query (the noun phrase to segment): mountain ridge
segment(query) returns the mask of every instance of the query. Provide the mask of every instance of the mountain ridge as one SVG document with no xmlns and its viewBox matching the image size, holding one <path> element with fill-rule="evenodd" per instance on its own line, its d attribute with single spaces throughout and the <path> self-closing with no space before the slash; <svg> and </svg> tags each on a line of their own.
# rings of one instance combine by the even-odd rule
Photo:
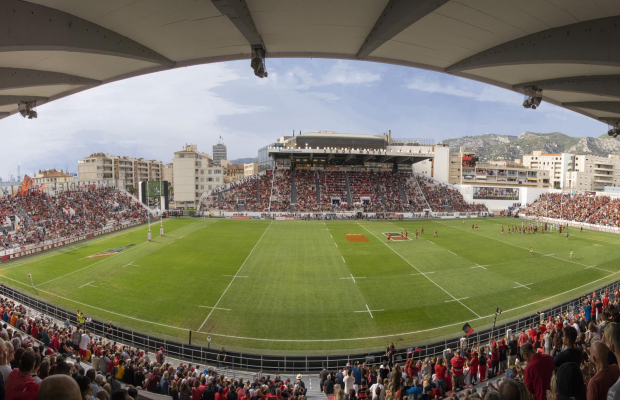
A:
<svg viewBox="0 0 620 400">
<path fill-rule="evenodd" d="M 501 135 L 489 133 L 452 139 L 443 140 L 441 143 L 449 146 L 451 152 L 458 152 L 460 147 L 464 147 L 465 151 L 477 154 L 481 161 L 512 161 L 539 149 L 544 153 L 570 153 L 578 155 L 587 154 L 605 157 L 611 154 L 620 153 L 620 141 L 606 135 L 598 137 L 574 137 L 566 135 L 560 132 L 540 133 L 526 131 L 518 135 Z"/>
</svg>

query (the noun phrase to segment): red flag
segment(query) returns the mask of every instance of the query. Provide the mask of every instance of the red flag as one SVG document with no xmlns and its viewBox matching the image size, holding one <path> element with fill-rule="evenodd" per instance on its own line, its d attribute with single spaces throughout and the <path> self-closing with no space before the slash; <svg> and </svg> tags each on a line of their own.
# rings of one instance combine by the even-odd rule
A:
<svg viewBox="0 0 620 400">
<path fill-rule="evenodd" d="M 40 186 L 37 189 L 40 191 L 44 191 L 47 187 L 48 186 L 44 184 Z"/>
<path fill-rule="evenodd" d="M 28 175 L 24 175 L 23 182 L 22 180 L 21 192 L 20 194 L 22 195 L 26 194 L 28 190 L 32 187 L 33 183 L 32 178 L 31 179 Z"/>
</svg>

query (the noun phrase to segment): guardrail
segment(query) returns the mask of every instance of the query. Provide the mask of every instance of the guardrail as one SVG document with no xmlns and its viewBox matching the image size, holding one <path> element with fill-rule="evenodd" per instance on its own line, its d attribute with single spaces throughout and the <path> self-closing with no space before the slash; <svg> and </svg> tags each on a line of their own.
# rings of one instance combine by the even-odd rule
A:
<svg viewBox="0 0 620 400">
<path fill-rule="evenodd" d="M 324 356 L 283 356 L 263 355 L 233 352 L 227 352 L 226 362 L 217 362 L 218 350 L 159 338 L 104 323 L 93 319 L 87 322 L 87 328 L 93 333 L 134 347 L 155 351 L 163 345 L 165 353 L 169 356 L 201 365 L 215 365 L 239 370 L 269 372 L 305 373 L 321 370 L 325 367 L 331 370 L 344 367 L 348 363 L 359 361 L 372 363 L 380 361 L 384 353 L 378 352 Z M 549 316 L 556 316 L 567 311 L 576 312 L 581 305 L 578 298 L 557 306 L 543 310 L 541 315 L 536 314 L 499 325 L 494 328 L 475 332 L 466 340 L 486 344 L 492 337 L 496 338 L 504 336 L 511 332 L 517 335 L 521 331 L 538 324 Z M 0 291 L 2 295 L 10 298 L 32 309 L 62 321 L 66 320 L 73 324 L 77 323 L 75 313 L 47 303 L 22 293 L 5 285 Z M 451 339 L 424 345 L 412 346 L 408 349 L 399 349 L 394 356 L 397 361 L 403 361 L 410 357 L 421 358 L 442 355 L 446 349 L 459 347 L 462 337 L 456 337 Z M 607 290 L 614 293 L 620 286 L 620 279 L 596 291 L 601 292 Z"/>
</svg>

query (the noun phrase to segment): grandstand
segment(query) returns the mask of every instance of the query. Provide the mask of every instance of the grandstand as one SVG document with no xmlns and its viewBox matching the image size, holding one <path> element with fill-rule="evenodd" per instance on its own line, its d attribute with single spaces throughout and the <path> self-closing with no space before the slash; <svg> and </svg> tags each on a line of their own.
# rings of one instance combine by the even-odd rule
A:
<svg viewBox="0 0 620 400">
<path fill-rule="evenodd" d="M 132 222 L 145 222 L 149 215 L 142 204 L 126 194 L 110 188 L 89 188 L 85 190 L 59 192 L 58 196 L 52 196 L 34 189 L 23 194 L 0 197 L 0 250 L 12 250 L 56 240 L 65 239 L 94 232 Z"/>
<path fill-rule="evenodd" d="M 401 171 L 395 173 L 388 170 L 343 170 L 274 170 L 269 170 L 244 182 L 232 184 L 225 190 L 212 192 L 202 197 L 201 210 L 209 212 L 254 212 L 267 213 L 271 212 L 302 213 L 351 213 L 357 211 L 373 214 L 400 213 L 421 213 L 425 210 L 430 212 L 476 214 L 488 211 L 483 204 L 470 204 L 465 201 L 459 191 L 437 182 L 409 172 Z"/>
</svg>

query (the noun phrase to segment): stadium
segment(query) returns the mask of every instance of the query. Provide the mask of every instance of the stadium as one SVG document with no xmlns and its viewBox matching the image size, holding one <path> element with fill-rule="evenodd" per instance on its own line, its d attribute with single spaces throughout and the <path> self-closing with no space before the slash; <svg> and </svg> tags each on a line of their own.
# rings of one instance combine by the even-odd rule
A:
<svg viewBox="0 0 620 400">
<path fill-rule="evenodd" d="M 544 399 L 548 394 L 586 399 L 597 384 L 602 399 L 620 377 L 615 357 L 620 357 L 620 235 L 620 196 L 616 185 L 620 158 L 534 152 L 519 161 L 484 161 L 463 147 L 457 152 L 432 138 L 396 138 L 391 133 L 294 132 L 289 136 L 271 137 L 267 146 L 247 150 L 259 155 L 251 173 L 242 176 L 207 154 L 188 144 L 174 154 L 173 179 L 165 179 L 162 162 L 94 153 L 77 162 L 84 180 L 55 170 L 28 177 L 0 192 L 0 311 L 4 324 L 0 346 L 1 394 L 15 398 L 55 398 L 56 375 L 71 375 L 63 384 L 80 389 L 83 398 L 105 391 L 113 398 L 190 398 L 214 400 L 305 398 L 330 399 L 479 398 L 496 390 L 498 399 Z M 5 0 L 2 4 L 8 26 L 29 26 L 31 35 L 0 34 L 7 58 L 0 58 L 0 117 L 38 119 L 36 107 L 109 82 L 180 67 L 249 58 L 256 77 L 268 79 L 265 57 L 309 57 L 356 59 L 435 70 L 513 90 L 526 96 L 523 107 L 537 109 L 543 100 L 610 125 L 609 136 L 616 138 L 620 115 L 615 99 L 615 44 L 589 32 L 593 26 L 614 30 L 620 9 L 610 4 L 598 19 L 566 1 L 556 7 L 584 22 L 559 21 L 551 11 L 532 7 L 509 23 L 546 22 L 522 35 L 502 31 L 502 41 L 487 41 L 477 51 L 443 47 L 445 59 L 431 57 L 421 49 L 404 51 L 396 38 L 417 31 L 456 41 L 464 26 L 449 24 L 441 10 L 453 16 L 463 4 L 456 1 L 423 1 L 416 5 L 397 0 L 369 2 L 354 14 L 352 4 L 298 4 L 303 10 L 291 11 L 283 2 L 221 1 L 176 5 L 165 10 L 144 1 L 123 13 L 103 3 L 97 11 L 112 18 L 96 17 L 73 0 L 57 3 Z M 168 11 L 218 20 L 202 28 L 210 44 L 206 48 L 184 29 L 173 28 L 165 40 L 141 25 L 125 26 L 127 15 L 167 17 Z M 330 45 L 313 37 L 291 35 L 291 25 L 266 33 L 287 16 L 298 22 L 326 13 L 333 15 Z M 460 22 L 491 30 L 485 15 L 506 14 L 515 7 L 482 2 L 467 5 L 479 10 Z M 27 69 L 36 57 L 50 57 L 48 72 Z M 350 18 L 365 28 L 353 38 L 342 34 Z M 558 380 L 570 368 L 584 393 Z M 552 64 L 557 67 L 539 73 L 526 66 Z M 610 384 L 597 383 L 604 374 Z M 73 25 L 87 33 L 72 33 Z"/>
</svg>

